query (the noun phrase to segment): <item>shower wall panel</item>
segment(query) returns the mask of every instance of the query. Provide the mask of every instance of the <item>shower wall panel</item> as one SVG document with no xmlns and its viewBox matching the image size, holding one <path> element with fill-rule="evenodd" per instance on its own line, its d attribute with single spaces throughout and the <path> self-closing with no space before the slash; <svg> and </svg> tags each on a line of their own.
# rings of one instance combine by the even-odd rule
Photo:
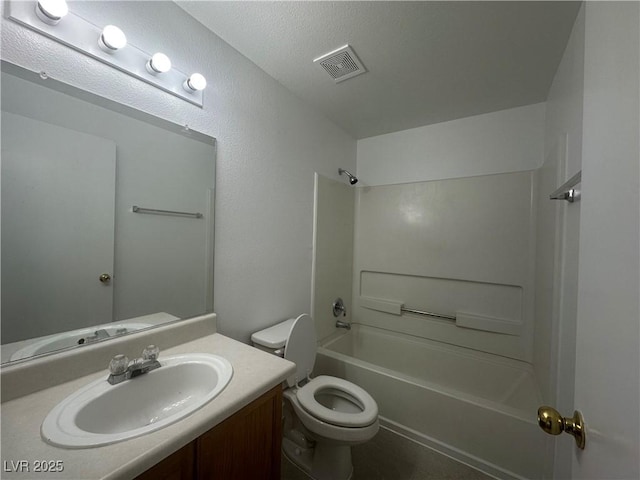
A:
<svg viewBox="0 0 640 480">
<path fill-rule="evenodd" d="M 362 188 L 357 189 L 353 283 L 354 322 L 427 338 L 530 362 L 532 357 L 534 261 L 535 248 L 534 171 Z M 402 311 L 401 307 L 456 317 L 451 319 L 433 317 Z"/>
<path fill-rule="evenodd" d="M 332 305 L 336 298 L 342 298 L 346 307 L 346 315 L 339 319 L 350 322 L 352 314 L 352 280 L 355 189 L 347 183 L 333 180 L 315 173 L 314 229 L 314 246 L 312 284 L 312 317 L 316 324 L 316 331 L 319 341 L 335 331 L 335 319 L 332 312 Z"/>
</svg>

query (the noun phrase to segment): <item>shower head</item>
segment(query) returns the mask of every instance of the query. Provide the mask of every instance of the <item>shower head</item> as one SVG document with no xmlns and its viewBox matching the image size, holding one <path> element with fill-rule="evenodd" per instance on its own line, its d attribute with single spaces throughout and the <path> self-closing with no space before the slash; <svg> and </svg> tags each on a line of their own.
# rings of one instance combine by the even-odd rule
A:
<svg viewBox="0 0 640 480">
<path fill-rule="evenodd" d="M 349 181 L 351 185 L 355 185 L 358 181 L 357 177 L 356 177 L 346 170 L 339 168 L 339 175 L 345 174 L 345 175 L 349 177 Z"/>
</svg>

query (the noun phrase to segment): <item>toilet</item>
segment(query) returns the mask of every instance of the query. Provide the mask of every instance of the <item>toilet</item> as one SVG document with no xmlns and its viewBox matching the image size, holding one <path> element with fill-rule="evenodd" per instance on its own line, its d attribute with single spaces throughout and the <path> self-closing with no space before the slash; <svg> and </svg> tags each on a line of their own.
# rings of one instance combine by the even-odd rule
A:
<svg viewBox="0 0 640 480">
<path fill-rule="evenodd" d="M 283 357 L 296 364 L 296 372 L 286 380 L 283 414 L 283 451 L 288 459 L 316 480 L 349 480 L 352 475 L 351 446 L 366 442 L 375 436 L 379 428 L 377 403 L 365 390 L 346 380 L 330 376 L 311 377 L 316 355 L 317 342 L 314 323 L 309 315 L 303 314 L 295 319 L 290 319 L 253 334 L 250 339 L 255 347 Z"/>
</svg>

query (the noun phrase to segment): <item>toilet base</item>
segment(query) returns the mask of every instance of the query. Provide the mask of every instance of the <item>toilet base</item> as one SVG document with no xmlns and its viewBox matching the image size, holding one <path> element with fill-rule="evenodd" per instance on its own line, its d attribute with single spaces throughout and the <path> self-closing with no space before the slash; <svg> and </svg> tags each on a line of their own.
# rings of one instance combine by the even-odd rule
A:
<svg viewBox="0 0 640 480">
<path fill-rule="evenodd" d="M 332 445 L 321 442 L 316 442 L 314 446 L 308 448 L 302 447 L 288 438 L 284 437 L 282 445 L 284 455 L 292 462 L 315 480 L 351 480 L 353 471 L 351 456 L 351 446 L 343 445 Z"/>
</svg>

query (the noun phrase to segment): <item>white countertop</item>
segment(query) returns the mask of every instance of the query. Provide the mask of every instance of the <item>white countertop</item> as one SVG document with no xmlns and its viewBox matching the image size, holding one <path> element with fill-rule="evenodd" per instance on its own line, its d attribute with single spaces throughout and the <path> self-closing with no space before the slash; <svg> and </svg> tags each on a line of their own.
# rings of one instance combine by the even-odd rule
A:
<svg viewBox="0 0 640 480">
<path fill-rule="evenodd" d="M 229 384 L 221 394 L 189 416 L 165 428 L 143 436 L 107 446 L 84 449 L 65 449 L 46 444 L 40 436 L 40 425 L 50 410 L 62 400 L 82 386 L 96 379 L 109 376 L 106 370 L 89 375 L 6 402 L 1 405 L 1 426 L 2 468 L 0 475 L 3 479 L 104 479 L 132 479 L 210 429 L 286 379 L 295 369 L 295 364 L 218 334 L 213 334 L 162 351 L 160 356 L 192 352 L 217 354 L 229 360 L 233 367 L 233 376 Z M 35 461 L 61 461 L 65 469 L 60 473 L 33 473 Z M 21 460 L 31 471 L 15 472 Z"/>
</svg>

